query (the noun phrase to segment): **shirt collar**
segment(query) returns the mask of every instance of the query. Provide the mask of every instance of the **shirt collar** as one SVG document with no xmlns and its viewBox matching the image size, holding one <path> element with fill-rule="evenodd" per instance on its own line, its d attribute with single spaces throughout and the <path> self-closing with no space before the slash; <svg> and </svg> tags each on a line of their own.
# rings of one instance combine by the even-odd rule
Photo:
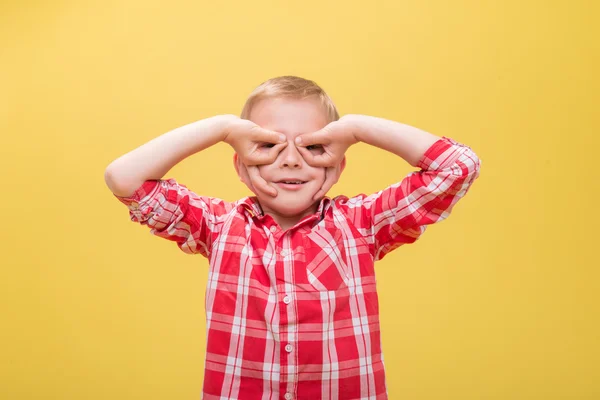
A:
<svg viewBox="0 0 600 400">
<path fill-rule="evenodd" d="M 244 213 L 249 216 L 260 220 L 264 218 L 264 214 L 259 202 L 256 196 L 250 196 L 244 198 L 239 201 L 237 207 L 239 211 Z M 317 217 L 316 219 L 320 221 L 329 207 L 331 203 L 332 199 L 326 196 L 321 199 L 316 213 L 312 215 Z"/>
</svg>

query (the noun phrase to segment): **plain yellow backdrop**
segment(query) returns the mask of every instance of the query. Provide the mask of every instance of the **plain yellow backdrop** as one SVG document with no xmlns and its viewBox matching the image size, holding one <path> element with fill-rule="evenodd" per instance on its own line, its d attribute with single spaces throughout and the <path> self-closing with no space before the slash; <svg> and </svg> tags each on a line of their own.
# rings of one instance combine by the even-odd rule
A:
<svg viewBox="0 0 600 400">
<path fill-rule="evenodd" d="M 1 399 L 199 399 L 202 386 L 205 338 L 204 303 L 207 263 L 203 257 L 186 255 L 172 243 L 150 235 L 145 228 L 130 222 L 126 208 L 111 196 L 103 181 L 104 168 L 116 157 L 171 129 L 214 114 L 239 113 L 250 90 L 268 78 L 291 73 L 318 81 L 332 96 L 342 114 L 361 113 L 396 120 L 470 145 L 482 159 L 481 176 L 447 221 L 431 227 L 418 243 L 398 249 L 377 266 L 383 345 L 390 399 L 431 400 L 503 400 L 600 399 L 600 264 L 597 257 L 598 221 L 599 46 L 598 3 L 591 1 L 313 1 L 31 1 L 4 1 L 0 6 L 0 107 L 1 157 L 0 394 Z M 220 144 L 182 162 L 167 174 L 201 194 L 235 200 L 249 194 L 234 173 L 231 148 Z M 330 195 L 372 193 L 402 178 L 413 169 L 405 162 L 379 149 L 357 144 L 348 151 L 348 167 Z"/>
</svg>

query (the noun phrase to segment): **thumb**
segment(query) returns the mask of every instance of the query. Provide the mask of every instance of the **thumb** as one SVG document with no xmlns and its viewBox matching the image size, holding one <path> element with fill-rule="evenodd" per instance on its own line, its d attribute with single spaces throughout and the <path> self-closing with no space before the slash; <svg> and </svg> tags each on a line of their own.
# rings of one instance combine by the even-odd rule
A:
<svg viewBox="0 0 600 400">
<path fill-rule="evenodd" d="M 287 140 L 286 136 L 280 133 L 259 127 L 258 126 L 252 138 L 256 141 L 276 144 L 285 143 Z"/>
<path fill-rule="evenodd" d="M 295 140 L 296 145 L 303 146 L 305 147 L 316 144 L 326 144 L 330 141 L 327 138 L 328 131 L 325 128 L 318 131 L 312 133 L 308 133 L 297 136 Z"/>
</svg>

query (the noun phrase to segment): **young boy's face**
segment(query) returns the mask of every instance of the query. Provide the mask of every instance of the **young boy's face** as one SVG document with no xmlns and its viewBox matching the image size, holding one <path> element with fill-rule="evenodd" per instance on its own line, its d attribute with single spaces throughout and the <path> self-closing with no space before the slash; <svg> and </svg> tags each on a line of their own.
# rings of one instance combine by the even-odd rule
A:
<svg viewBox="0 0 600 400">
<path fill-rule="evenodd" d="M 302 217 L 316 212 L 318 202 L 313 201 L 313 197 L 323 185 L 325 178 L 325 168 L 308 165 L 295 145 L 293 140 L 300 134 L 315 132 L 326 126 L 329 122 L 323 108 L 316 99 L 306 99 L 302 100 L 283 98 L 262 100 L 254 106 L 249 119 L 261 127 L 285 134 L 289 144 L 278 154 L 277 158 L 272 164 L 259 166 L 259 171 L 262 177 L 270 185 L 276 188 L 278 193 L 275 198 L 260 192 L 256 194 L 265 213 L 288 217 Z M 314 146 L 308 149 L 316 154 L 322 154 L 323 150 L 320 146 Z M 299 183 L 283 183 L 285 182 L 303 182 Z"/>
</svg>

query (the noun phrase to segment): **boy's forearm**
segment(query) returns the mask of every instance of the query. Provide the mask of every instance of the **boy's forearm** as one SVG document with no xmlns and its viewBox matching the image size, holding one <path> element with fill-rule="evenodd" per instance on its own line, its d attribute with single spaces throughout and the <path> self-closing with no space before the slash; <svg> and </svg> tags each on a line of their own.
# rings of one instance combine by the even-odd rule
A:
<svg viewBox="0 0 600 400">
<path fill-rule="evenodd" d="M 349 118 L 356 129 L 355 137 L 362 142 L 378 147 L 391 152 L 406 160 L 412 166 L 416 167 L 424 154 L 440 137 L 414 127 L 397 122 L 381 118 L 363 115 L 348 115 L 343 118 Z"/>
<path fill-rule="evenodd" d="M 147 180 L 161 179 L 171 168 L 184 159 L 217 143 L 224 139 L 227 124 L 233 116 L 227 115 L 220 115 L 191 123 L 175 129 L 155 138 L 139 147 L 127 153 L 115 160 L 106 168 L 105 175 L 106 184 L 115 195 L 123 197 L 128 197 Z"/>
</svg>

